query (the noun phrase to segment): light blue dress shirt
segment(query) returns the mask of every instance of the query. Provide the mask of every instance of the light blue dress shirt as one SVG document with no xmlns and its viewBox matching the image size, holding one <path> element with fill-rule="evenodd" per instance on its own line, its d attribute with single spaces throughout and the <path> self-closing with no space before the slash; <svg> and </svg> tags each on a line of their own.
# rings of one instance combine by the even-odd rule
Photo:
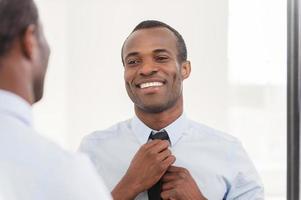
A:
<svg viewBox="0 0 301 200">
<path fill-rule="evenodd" d="M 185 115 L 183 115 L 164 129 L 168 132 L 171 143 L 170 149 L 176 158 L 174 165 L 188 169 L 204 196 L 209 200 L 263 200 L 264 196 L 263 187 L 260 179 L 251 161 L 238 140 L 231 136 L 213 129 L 201 124 L 188 119 Z M 121 179 L 126 172 L 134 155 L 143 144 L 147 142 L 149 135 L 152 130 L 136 117 L 134 118 L 117 124 L 107 130 L 97 131 L 85 137 L 81 144 L 80 150 L 89 155 L 92 161 L 95 165 L 100 175 L 104 178 L 105 183 L 111 191 Z M 147 192 L 143 192 L 137 196 L 137 200 L 147 200 Z"/>
<path fill-rule="evenodd" d="M 32 114 L 31 107 L 25 100 L 14 94 L 0 89 L 0 197 L 6 200 L 101 200 L 111 200 L 110 194 L 91 163 L 86 156 L 67 152 L 37 134 L 32 127 Z"/>
</svg>

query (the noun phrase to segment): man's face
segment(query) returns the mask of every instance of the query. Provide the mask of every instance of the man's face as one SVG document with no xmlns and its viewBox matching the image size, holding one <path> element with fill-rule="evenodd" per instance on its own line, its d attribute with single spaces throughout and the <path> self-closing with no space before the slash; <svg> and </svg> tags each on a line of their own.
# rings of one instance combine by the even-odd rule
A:
<svg viewBox="0 0 301 200">
<path fill-rule="evenodd" d="M 44 84 L 45 75 L 47 70 L 48 62 L 50 53 L 50 49 L 45 37 L 44 34 L 43 30 L 42 25 L 39 25 L 38 29 L 37 40 L 38 42 L 36 54 L 37 54 L 35 61 L 34 81 L 33 86 L 35 98 L 35 102 L 39 101 L 42 97 L 43 96 Z"/>
<path fill-rule="evenodd" d="M 183 76 L 183 69 L 186 70 L 185 66 L 187 62 L 179 63 L 177 57 L 178 53 L 177 48 L 177 41 L 176 37 L 168 28 L 151 28 L 138 30 L 132 33 L 125 42 L 122 55 L 124 63 L 124 76 L 127 93 L 137 108 L 149 113 L 158 113 L 173 107 L 182 97 L 182 80 L 188 76 Z"/>
</svg>

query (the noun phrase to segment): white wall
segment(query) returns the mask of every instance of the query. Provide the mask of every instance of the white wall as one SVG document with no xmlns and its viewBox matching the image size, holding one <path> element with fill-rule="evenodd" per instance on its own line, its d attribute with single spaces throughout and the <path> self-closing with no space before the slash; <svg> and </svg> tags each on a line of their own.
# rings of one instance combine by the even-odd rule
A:
<svg viewBox="0 0 301 200">
<path fill-rule="evenodd" d="M 45 98 L 35 108 L 36 127 L 41 133 L 70 150 L 76 150 L 83 136 L 95 130 L 106 128 L 118 121 L 127 119 L 133 115 L 133 106 L 126 93 L 123 81 L 123 69 L 120 58 L 120 49 L 124 40 L 137 23 L 146 19 L 158 19 L 170 24 L 182 34 L 188 47 L 188 56 L 192 63 L 192 73 L 190 78 L 184 82 L 185 111 L 189 117 L 229 133 L 241 139 L 263 178 L 266 188 L 267 200 L 285 199 L 286 111 L 285 92 L 286 24 L 285 2 L 280 0 L 197 0 L 150 1 L 142 0 L 90 0 L 85 2 L 78 0 L 39 0 L 38 3 L 46 34 L 52 49 L 49 71 L 46 81 Z"/>
<path fill-rule="evenodd" d="M 255 163 L 263 179 L 268 199 L 275 198 L 285 199 L 286 187 L 286 81 L 286 1 L 278 0 L 230 0 L 229 9 L 229 44 L 228 48 L 229 64 L 229 79 L 230 85 L 229 96 L 228 115 L 227 119 L 230 126 L 229 129 L 231 133 L 241 139 Z"/>
</svg>

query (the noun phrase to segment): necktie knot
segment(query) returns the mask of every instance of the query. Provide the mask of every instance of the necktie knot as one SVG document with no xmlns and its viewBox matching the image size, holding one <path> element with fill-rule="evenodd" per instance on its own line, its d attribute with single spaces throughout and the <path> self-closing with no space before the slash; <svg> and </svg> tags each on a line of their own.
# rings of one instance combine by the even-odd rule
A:
<svg viewBox="0 0 301 200">
<path fill-rule="evenodd" d="M 152 131 L 149 137 L 149 139 L 156 140 L 154 139 L 166 140 L 170 141 L 169 137 L 167 132 L 163 129 L 163 130 L 156 132 Z"/>
</svg>

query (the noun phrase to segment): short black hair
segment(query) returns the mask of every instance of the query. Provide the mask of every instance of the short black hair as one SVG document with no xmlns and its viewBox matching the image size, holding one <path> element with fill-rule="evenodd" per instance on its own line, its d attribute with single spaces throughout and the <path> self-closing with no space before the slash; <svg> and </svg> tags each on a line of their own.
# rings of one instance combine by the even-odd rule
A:
<svg viewBox="0 0 301 200">
<path fill-rule="evenodd" d="M 160 27 L 169 29 L 172 33 L 173 32 L 177 39 L 177 46 L 178 54 L 177 56 L 178 60 L 180 63 L 187 60 L 187 50 L 185 42 L 182 36 L 179 32 L 169 25 L 163 22 L 155 20 L 147 20 L 140 22 L 133 30 L 131 33 L 131 34 L 134 32 L 138 30 L 152 28 L 160 28 Z M 123 49 L 125 42 L 124 43 L 122 47 L 122 51 L 121 54 L 123 54 Z M 122 60 L 122 61 L 124 65 L 123 57 Z"/>
<path fill-rule="evenodd" d="M 37 25 L 39 20 L 38 11 L 36 6 L 33 0 L 0 0 L 0 57 L 7 53 L 10 49 L 12 44 L 15 39 L 23 35 L 27 27 L 32 24 Z"/>
</svg>

